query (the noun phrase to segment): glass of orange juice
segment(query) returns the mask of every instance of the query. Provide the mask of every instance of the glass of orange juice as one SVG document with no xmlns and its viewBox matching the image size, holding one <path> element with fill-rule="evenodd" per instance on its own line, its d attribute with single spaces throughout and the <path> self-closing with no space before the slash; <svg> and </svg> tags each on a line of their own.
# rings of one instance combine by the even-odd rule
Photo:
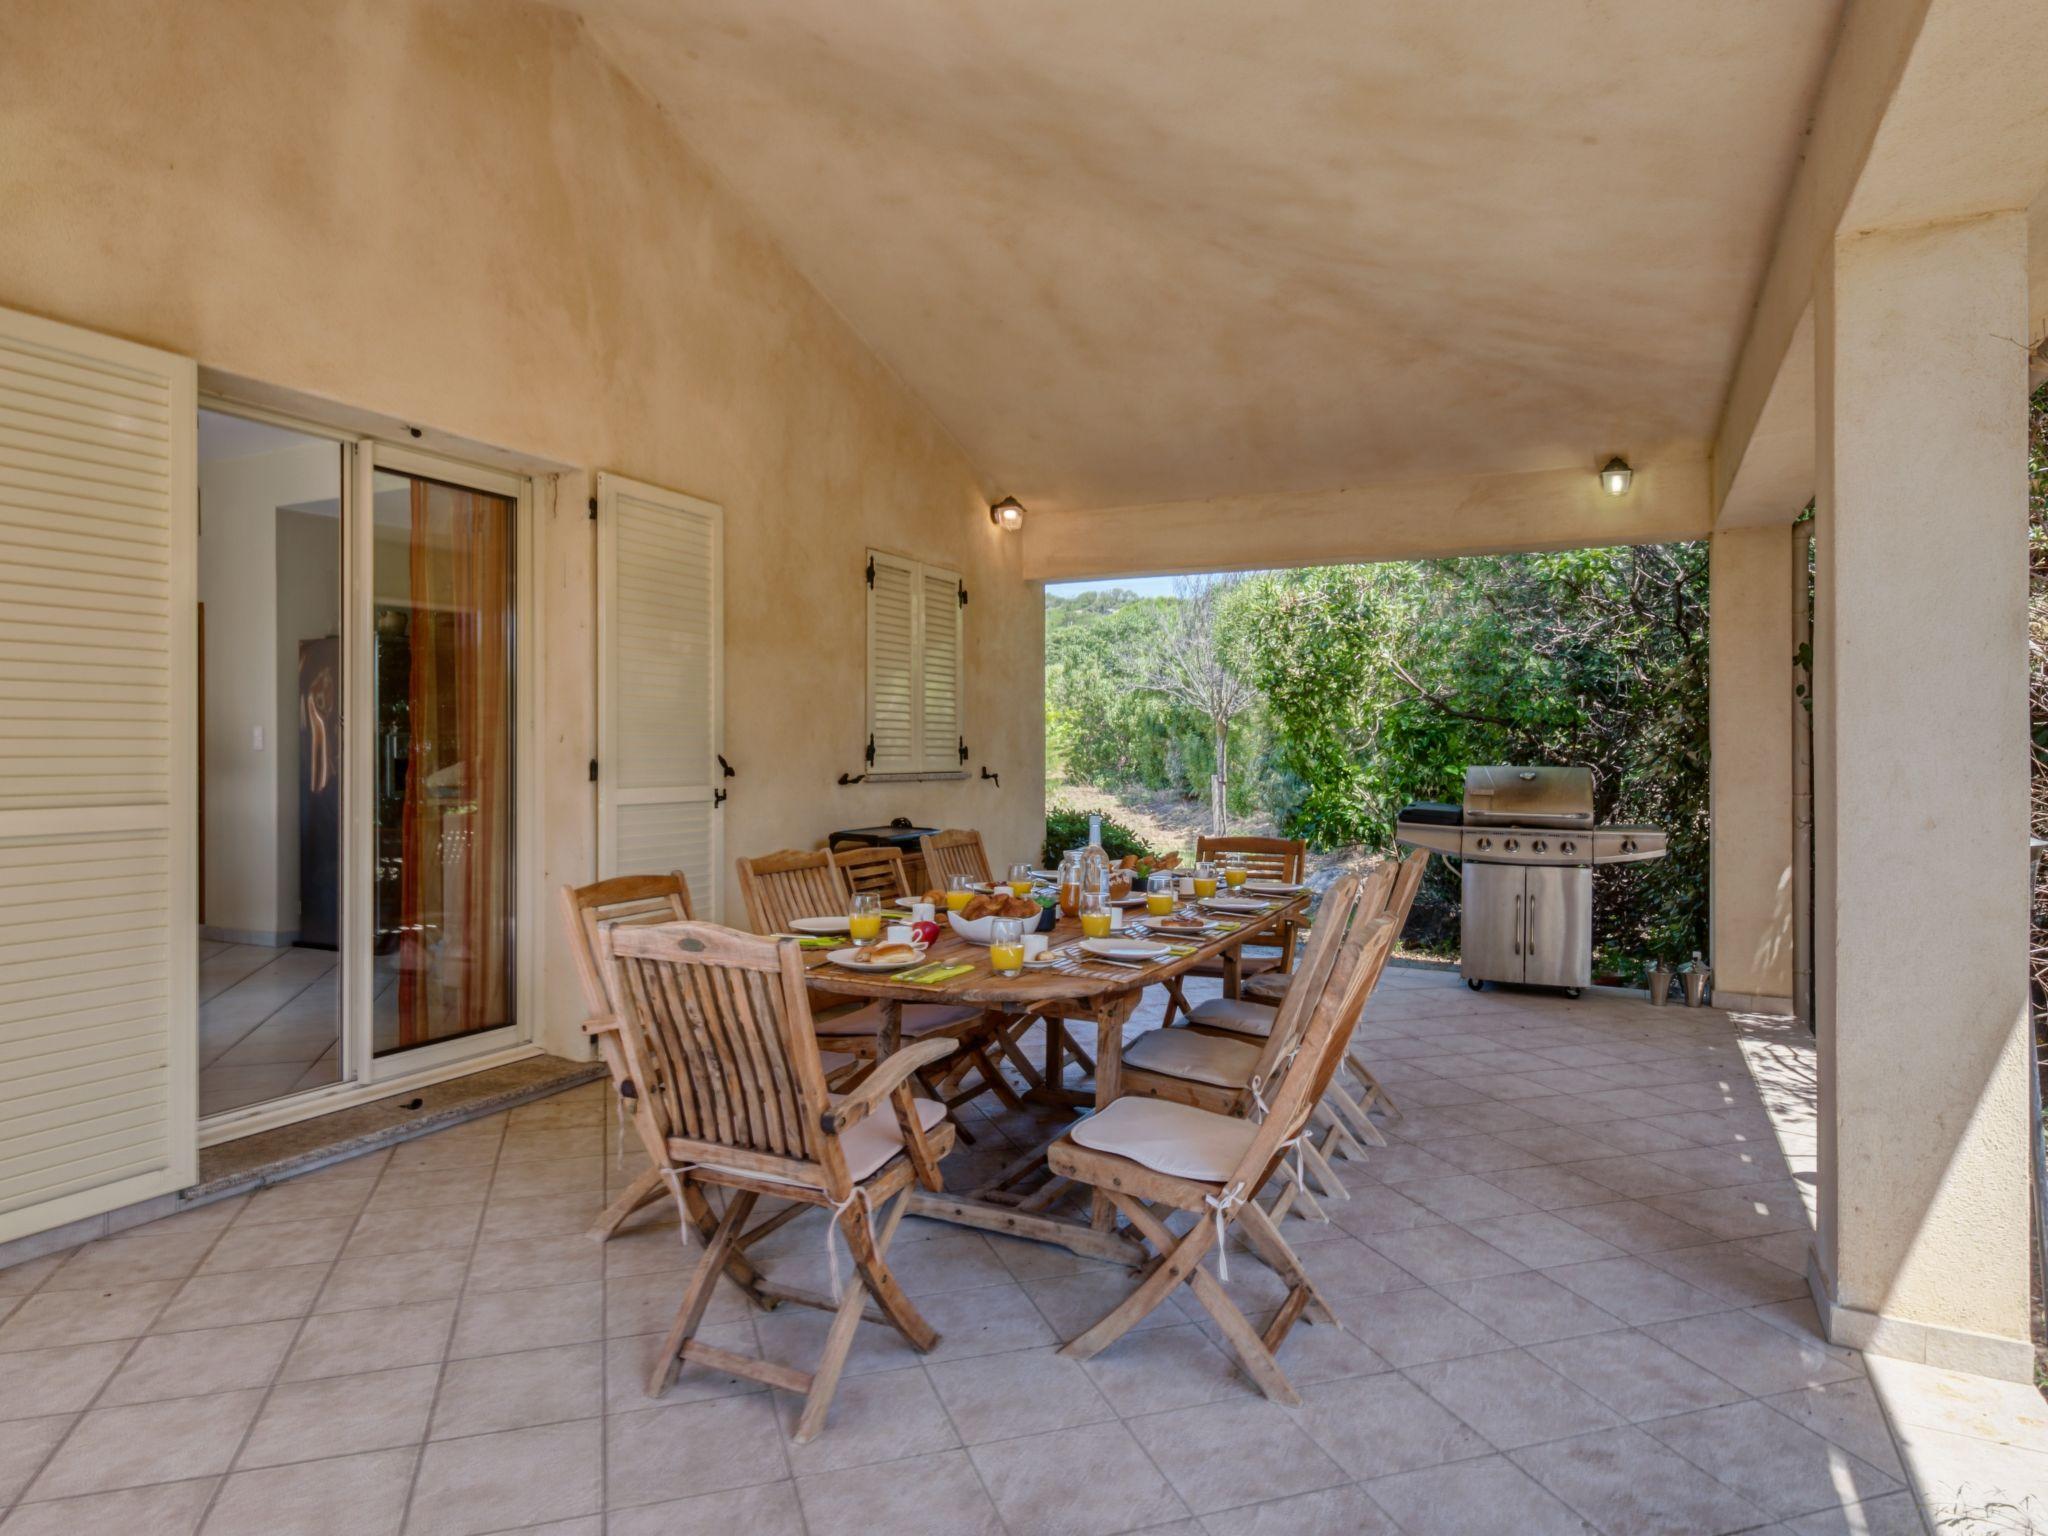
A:
<svg viewBox="0 0 2048 1536">
<path fill-rule="evenodd" d="M 972 883 L 967 876 L 956 874 L 950 877 L 945 895 L 947 909 L 951 912 L 957 912 L 964 908 L 973 897 Z"/>
<path fill-rule="evenodd" d="M 1231 855 L 1224 871 L 1224 878 L 1228 887 L 1233 890 L 1242 886 L 1248 878 L 1249 872 L 1243 861 L 1242 855 Z"/>
<path fill-rule="evenodd" d="M 1158 917 L 1167 916 L 1173 911 L 1176 901 L 1174 876 L 1162 873 L 1156 873 L 1148 878 L 1146 894 L 1146 908 L 1148 915 Z"/>
<path fill-rule="evenodd" d="M 1107 938 L 1111 930 L 1111 913 L 1106 896 L 1100 890 L 1084 891 L 1079 895 L 1079 920 L 1084 937 L 1096 939 Z"/>
<path fill-rule="evenodd" d="M 848 926 L 849 936 L 857 943 L 867 943 L 879 936 L 882 924 L 879 896 L 871 893 L 861 893 L 853 896 L 849 911 Z"/>
<path fill-rule="evenodd" d="M 1012 894 L 1020 898 L 1027 897 L 1032 893 L 1033 883 L 1030 865 L 1021 862 L 1010 865 L 1008 873 L 1008 884 Z"/>
<path fill-rule="evenodd" d="M 1206 899 L 1215 895 L 1217 887 L 1217 874 L 1215 864 L 1204 861 L 1196 864 L 1193 877 L 1194 893 L 1197 899 Z"/>
<path fill-rule="evenodd" d="M 1008 977 L 1020 976 L 1024 960 L 1023 927 L 1020 919 L 996 918 L 991 921 L 990 964 L 998 974 Z"/>
</svg>

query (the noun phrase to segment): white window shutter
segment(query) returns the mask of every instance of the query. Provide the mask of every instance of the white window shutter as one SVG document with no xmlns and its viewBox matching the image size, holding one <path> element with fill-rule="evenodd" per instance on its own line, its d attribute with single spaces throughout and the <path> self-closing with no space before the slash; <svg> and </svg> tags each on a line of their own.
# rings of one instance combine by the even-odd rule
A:
<svg viewBox="0 0 2048 1536">
<path fill-rule="evenodd" d="M 189 359 L 0 310 L 0 1242 L 181 1189 L 196 1180 L 196 373 Z"/>
<path fill-rule="evenodd" d="M 921 568 L 920 582 L 922 606 L 919 649 L 922 692 L 921 726 L 924 767 L 926 772 L 953 772 L 962 769 L 959 750 L 964 733 L 961 711 L 963 610 L 959 575 L 927 565 Z"/>
<path fill-rule="evenodd" d="M 877 774 L 919 772 L 925 767 L 919 728 L 920 673 L 917 625 L 919 566 L 900 557 L 871 551 L 867 600 L 867 690 L 870 755 L 866 771 Z"/>
<path fill-rule="evenodd" d="M 599 875 L 684 872 L 699 919 L 720 920 L 724 868 L 722 834 L 722 654 L 723 632 L 722 511 L 717 505 L 608 474 L 597 477 L 599 556 Z"/>
</svg>

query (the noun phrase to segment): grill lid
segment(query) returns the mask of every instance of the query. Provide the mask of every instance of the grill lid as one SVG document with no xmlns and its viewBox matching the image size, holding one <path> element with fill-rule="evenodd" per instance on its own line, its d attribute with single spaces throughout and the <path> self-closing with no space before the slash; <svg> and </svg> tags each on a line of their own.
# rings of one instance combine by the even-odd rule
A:
<svg viewBox="0 0 2048 1536">
<path fill-rule="evenodd" d="M 1468 826 L 1512 825 L 1530 827 L 1592 827 L 1594 820 L 1592 772 L 1587 767 L 1538 767 L 1490 766 L 1467 768 L 1463 801 L 1464 822 Z"/>
</svg>

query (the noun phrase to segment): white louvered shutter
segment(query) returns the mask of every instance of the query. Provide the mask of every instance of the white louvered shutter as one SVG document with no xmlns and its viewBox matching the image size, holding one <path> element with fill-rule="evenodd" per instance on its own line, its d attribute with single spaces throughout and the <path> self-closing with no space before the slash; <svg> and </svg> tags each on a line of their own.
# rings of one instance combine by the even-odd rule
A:
<svg viewBox="0 0 2048 1536">
<path fill-rule="evenodd" d="M 196 376 L 188 359 L 0 310 L 0 1242 L 186 1187 L 196 1179 Z"/>
<path fill-rule="evenodd" d="M 959 752 L 964 730 L 961 713 L 963 606 L 960 601 L 961 579 L 957 574 L 925 565 L 920 572 L 921 609 L 919 631 L 923 765 L 926 772 L 958 771 L 962 767 Z"/>
<path fill-rule="evenodd" d="M 720 749 L 722 744 L 722 510 L 713 504 L 608 474 L 599 474 L 599 875 L 685 873 L 697 915 L 701 920 L 719 921 L 723 880 Z"/>
<path fill-rule="evenodd" d="M 867 611 L 867 693 L 870 752 L 866 771 L 877 774 L 919 772 L 925 767 L 918 718 L 920 693 L 917 618 L 920 569 L 913 561 L 871 550 Z"/>
</svg>

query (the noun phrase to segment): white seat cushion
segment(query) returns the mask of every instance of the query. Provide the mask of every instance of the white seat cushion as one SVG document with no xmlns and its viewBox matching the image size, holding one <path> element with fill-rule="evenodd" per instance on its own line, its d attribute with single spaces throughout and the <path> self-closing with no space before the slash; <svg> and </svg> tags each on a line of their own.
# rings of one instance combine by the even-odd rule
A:
<svg viewBox="0 0 2048 1536">
<path fill-rule="evenodd" d="M 970 1006 L 907 1003 L 903 1005 L 902 1031 L 904 1039 L 913 1039 L 981 1018 L 982 1010 Z M 849 1011 L 814 1019 L 815 1030 L 819 1037 L 877 1035 L 881 1026 L 881 1004 L 871 1003 Z"/>
<path fill-rule="evenodd" d="M 893 1106 L 885 1102 L 838 1138 L 851 1180 L 857 1184 L 874 1174 L 903 1149 L 902 1135 Z M 932 1100 L 917 1097 L 913 1101 L 921 1127 L 928 1132 L 945 1119 L 945 1107 Z M 750 1172 L 707 1163 L 707 1169 L 756 1178 L 775 1183 L 798 1183 L 777 1175 Z M 829 1096 L 835 1105 L 846 1096 L 834 1093 Z"/>
<path fill-rule="evenodd" d="M 1124 1049 L 1123 1060 L 1128 1067 L 1227 1088 L 1242 1088 L 1248 1083 L 1261 1055 L 1260 1046 L 1182 1029 L 1162 1029 L 1149 1032 Z"/>
<path fill-rule="evenodd" d="M 1249 978 L 1243 984 L 1242 995 L 1245 999 L 1263 1003 L 1276 1004 L 1286 996 L 1292 980 L 1292 974 L 1275 972 Z"/>
<path fill-rule="evenodd" d="M 1220 998 L 1202 1000 L 1188 1015 L 1190 1022 L 1217 1029 L 1223 1029 L 1259 1039 L 1267 1038 L 1278 1011 L 1274 1006 L 1243 1000 Z"/>
<path fill-rule="evenodd" d="M 1078 1123 L 1069 1134 L 1075 1143 L 1091 1149 L 1124 1157 L 1161 1173 L 1208 1182 L 1222 1182 L 1232 1174 L 1248 1150 L 1259 1129 L 1251 1121 L 1162 1100 L 1126 1096 Z"/>
</svg>

